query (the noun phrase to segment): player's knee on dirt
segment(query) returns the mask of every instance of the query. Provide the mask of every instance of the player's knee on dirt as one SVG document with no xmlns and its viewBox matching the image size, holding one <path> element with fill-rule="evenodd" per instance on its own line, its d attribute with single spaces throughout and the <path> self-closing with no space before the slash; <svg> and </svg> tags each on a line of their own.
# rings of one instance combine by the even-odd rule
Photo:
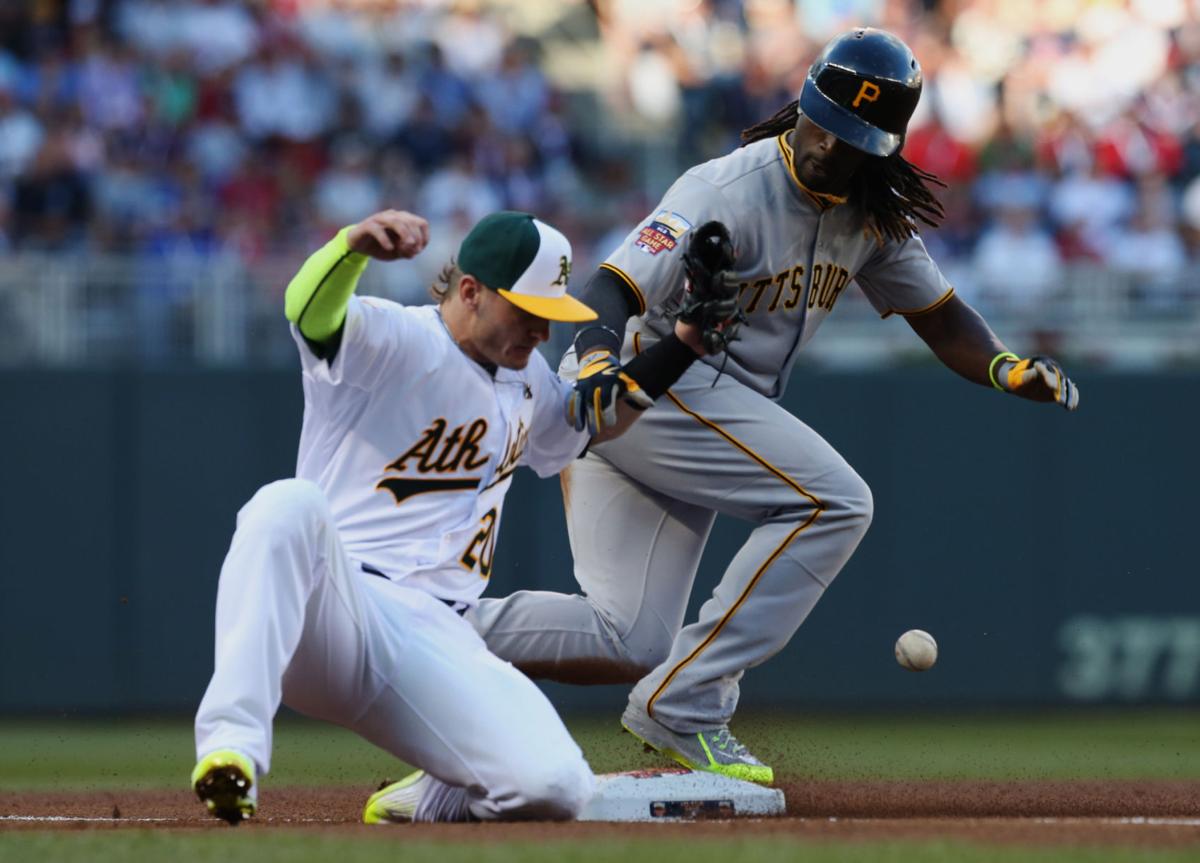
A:
<svg viewBox="0 0 1200 863">
<path fill-rule="evenodd" d="M 542 766 L 529 766 L 523 768 L 518 780 L 519 792 L 526 802 L 513 814 L 517 817 L 538 820 L 570 820 L 576 818 L 592 795 L 594 788 L 594 777 L 585 760 L 581 756 Z"/>
</svg>

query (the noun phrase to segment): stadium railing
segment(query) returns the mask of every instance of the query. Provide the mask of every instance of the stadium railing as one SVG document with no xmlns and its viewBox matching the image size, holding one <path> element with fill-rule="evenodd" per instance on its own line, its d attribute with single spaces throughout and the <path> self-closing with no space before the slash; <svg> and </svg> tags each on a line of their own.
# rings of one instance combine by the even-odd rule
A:
<svg viewBox="0 0 1200 863">
<path fill-rule="evenodd" d="M 0 260 L 0 366 L 82 367 L 95 368 L 162 364 L 192 366 L 279 366 L 291 363 L 294 350 L 282 315 L 283 291 L 295 268 L 294 259 L 276 259 L 247 264 L 235 257 L 174 256 L 163 258 L 72 256 L 21 253 Z M 1094 266 L 1067 266 L 1057 288 L 1032 302 L 961 289 L 1011 347 L 1019 351 L 1048 350 L 1078 362 L 1123 369 L 1155 369 L 1200 364 L 1200 266 L 1171 279 L 1152 281 Z M 804 363 L 836 368 L 870 369 L 923 361 L 930 356 L 908 327 L 881 321 L 859 291 L 849 290 L 843 294 L 819 335 L 804 349 Z M 359 291 L 411 303 L 429 302 L 423 283 L 412 277 L 397 281 L 388 270 L 368 270 Z M 568 328 L 556 328 L 546 353 L 557 356 L 570 340 Z"/>
</svg>

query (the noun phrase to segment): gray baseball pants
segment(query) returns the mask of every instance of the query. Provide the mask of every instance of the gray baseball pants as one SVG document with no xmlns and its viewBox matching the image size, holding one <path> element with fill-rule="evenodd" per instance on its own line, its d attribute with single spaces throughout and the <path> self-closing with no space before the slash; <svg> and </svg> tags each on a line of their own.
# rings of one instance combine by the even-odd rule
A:
<svg viewBox="0 0 1200 863">
<path fill-rule="evenodd" d="M 677 733 L 693 733 L 727 724 L 736 709 L 741 675 L 783 649 L 854 551 L 871 521 L 872 501 L 870 489 L 840 455 L 813 430 L 772 401 L 703 363 L 697 363 L 620 438 L 596 447 L 562 474 L 563 495 L 580 596 L 525 590 L 501 599 L 484 598 L 469 617 L 492 651 L 532 676 L 576 683 L 636 682 L 629 702 Z M 757 524 L 692 624 L 683 627 L 684 614 L 702 552 L 717 512 Z M 573 358 L 568 356 L 561 373 L 568 376 Z"/>
</svg>

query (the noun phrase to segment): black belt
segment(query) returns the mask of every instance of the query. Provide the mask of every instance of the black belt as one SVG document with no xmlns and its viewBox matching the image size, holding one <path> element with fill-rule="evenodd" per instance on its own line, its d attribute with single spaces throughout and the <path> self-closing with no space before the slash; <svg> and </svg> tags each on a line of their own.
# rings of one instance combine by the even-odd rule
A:
<svg viewBox="0 0 1200 863">
<path fill-rule="evenodd" d="M 458 601 L 434 597 L 449 607 L 456 613 L 461 616 L 465 614 L 468 606 Z M 381 571 L 365 563 L 360 563 L 361 569 L 367 573 L 390 581 L 391 579 Z"/>
</svg>

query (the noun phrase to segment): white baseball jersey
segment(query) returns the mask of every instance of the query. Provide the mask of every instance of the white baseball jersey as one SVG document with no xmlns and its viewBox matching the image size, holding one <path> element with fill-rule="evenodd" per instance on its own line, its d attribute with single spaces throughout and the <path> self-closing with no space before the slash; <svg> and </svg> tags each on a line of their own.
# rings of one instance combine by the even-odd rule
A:
<svg viewBox="0 0 1200 863">
<path fill-rule="evenodd" d="M 673 184 L 652 214 L 642 222 L 602 266 L 617 274 L 640 300 L 642 319 L 634 324 L 664 335 L 672 330 L 667 314 L 683 289 L 684 273 L 681 260 L 690 229 L 714 219 L 729 227 L 736 251 L 735 277 L 740 281 L 741 305 L 749 320 L 728 352 L 727 374 L 770 398 L 779 398 L 798 352 L 829 314 L 848 283 L 855 280 L 876 310 L 885 316 L 931 310 L 954 293 L 917 236 L 901 242 L 883 240 L 865 228 L 863 216 L 851 204 L 823 207 L 795 178 L 792 149 L 785 135 L 753 143 L 689 170 Z M 703 358 L 711 365 L 721 366 L 724 356 Z"/>
<path fill-rule="evenodd" d="M 305 405 L 296 476 L 316 483 L 327 497 L 344 547 L 352 559 L 443 600 L 473 604 L 484 589 L 490 572 L 505 494 L 516 466 L 527 465 L 543 477 L 556 474 L 581 453 L 588 435 L 574 430 L 564 419 L 564 402 L 570 389 L 535 350 L 525 370 L 498 369 L 494 376 L 463 353 L 452 340 L 435 306 L 406 307 L 386 300 L 354 297 L 350 302 L 340 347 L 332 363 L 316 357 L 293 325 L 292 332 L 302 358 Z"/>
</svg>

